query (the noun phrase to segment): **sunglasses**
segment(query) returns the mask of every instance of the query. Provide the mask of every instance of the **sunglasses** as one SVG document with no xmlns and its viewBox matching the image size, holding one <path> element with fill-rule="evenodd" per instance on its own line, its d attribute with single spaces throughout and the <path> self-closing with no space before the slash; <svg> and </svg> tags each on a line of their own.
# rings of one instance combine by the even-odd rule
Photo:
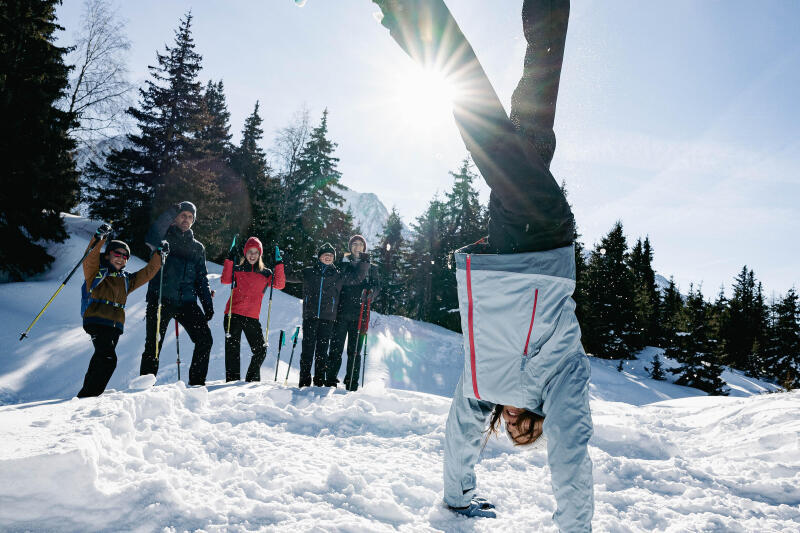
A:
<svg viewBox="0 0 800 533">
<path fill-rule="evenodd" d="M 122 258 L 125 260 L 127 260 L 129 259 L 129 255 L 128 254 L 115 251 L 111 251 L 111 254 L 113 257 Z"/>
</svg>

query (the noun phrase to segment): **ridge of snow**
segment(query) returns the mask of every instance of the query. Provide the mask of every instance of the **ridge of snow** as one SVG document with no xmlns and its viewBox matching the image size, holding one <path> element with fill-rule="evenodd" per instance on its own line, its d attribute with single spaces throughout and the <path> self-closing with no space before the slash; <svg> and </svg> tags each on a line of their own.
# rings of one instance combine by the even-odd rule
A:
<svg viewBox="0 0 800 533">
<path fill-rule="evenodd" d="M 97 531 L 462 531 L 556 531 L 551 516 L 555 507 L 544 450 L 514 448 L 505 437 L 489 440 L 476 469 L 479 493 L 497 505 L 497 520 L 471 520 L 448 512 L 441 503 L 444 426 L 452 393 L 463 364 L 463 338 L 439 327 L 400 317 L 375 314 L 370 330 L 366 386 L 357 392 L 315 387 L 300 389 L 282 385 L 291 346 L 282 347 L 279 382 L 273 382 L 278 331 L 300 323 L 301 301 L 275 290 L 268 353 L 260 383 L 224 383 L 222 312 L 210 323 L 214 339 L 207 387 L 191 388 L 176 380 L 174 330 L 169 328 L 155 387 L 137 378 L 144 335 L 144 287 L 130 295 L 125 332 L 118 347 L 119 364 L 107 392 L 98 398 L 75 400 L 93 348 L 79 324 L 79 280 L 72 279 L 22 343 L 16 339 L 80 257 L 97 222 L 66 215 L 70 239 L 53 247 L 57 257 L 54 269 L 32 281 L 0 285 L 0 324 L 7 340 L 0 362 L 0 405 L 0 445 L 0 530 Z M 722 376 L 731 389 L 731 397 L 710 397 L 698 390 L 648 379 L 644 369 L 658 353 L 666 369 L 675 364 L 658 348 L 648 348 L 617 371 L 618 362 L 592 358 L 591 404 L 595 431 L 589 448 L 594 465 L 596 509 L 593 525 L 596 531 L 746 531 L 773 532 L 796 530 L 800 519 L 800 392 L 765 394 L 776 387 L 728 369 Z M 228 296 L 219 282 L 220 266 L 208 263 L 218 309 Z M 185 377 L 192 346 L 181 329 Z M 299 347 L 290 370 L 290 386 L 297 383 Z M 145 264 L 133 257 L 128 268 L 134 271 Z M 246 365 L 250 354 L 243 342 L 242 359 Z"/>
</svg>

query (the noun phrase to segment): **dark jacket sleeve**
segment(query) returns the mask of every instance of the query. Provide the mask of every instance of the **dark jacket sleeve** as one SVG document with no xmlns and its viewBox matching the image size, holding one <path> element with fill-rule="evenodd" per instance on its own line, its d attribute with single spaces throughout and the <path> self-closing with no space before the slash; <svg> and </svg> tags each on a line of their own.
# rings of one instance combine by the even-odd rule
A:
<svg viewBox="0 0 800 533">
<path fill-rule="evenodd" d="M 195 289 L 204 311 L 214 308 L 210 290 L 210 286 L 208 280 L 205 251 L 204 247 L 201 245 L 198 253 L 195 283 Z"/>
<path fill-rule="evenodd" d="M 369 265 L 369 272 L 368 281 L 369 289 L 372 290 L 372 301 L 376 300 L 381 291 L 382 286 L 380 274 L 378 269 L 376 265 Z"/>
<path fill-rule="evenodd" d="M 146 235 L 145 240 L 146 245 L 153 251 L 155 251 L 160 243 L 164 238 L 167 231 L 172 224 L 178 213 L 177 208 L 173 207 L 162 213 L 150 227 Z"/>
<path fill-rule="evenodd" d="M 370 263 L 367 261 L 360 261 L 355 269 L 347 269 L 340 277 L 340 284 L 345 285 L 357 285 L 363 282 L 366 278 L 369 272 Z"/>
<path fill-rule="evenodd" d="M 301 270 L 299 272 L 295 271 L 286 271 L 284 266 L 284 275 L 285 283 L 305 283 L 306 271 L 308 267 Z"/>
</svg>

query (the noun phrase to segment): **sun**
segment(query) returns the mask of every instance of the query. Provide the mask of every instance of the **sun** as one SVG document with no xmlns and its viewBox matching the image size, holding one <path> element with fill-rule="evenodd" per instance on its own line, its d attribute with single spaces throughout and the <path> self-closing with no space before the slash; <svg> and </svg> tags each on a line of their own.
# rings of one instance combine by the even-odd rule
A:
<svg viewBox="0 0 800 533">
<path fill-rule="evenodd" d="M 413 63 L 406 71 L 404 76 L 398 78 L 395 91 L 395 99 L 401 108 L 413 115 L 420 115 L 424 117 L 430 117 L 444 112 L 450 114 L 454 100 L 459 96 L 456 86 L 452 83 L 439 71 L 432 67 L 424 68 Z"/>
</svg>

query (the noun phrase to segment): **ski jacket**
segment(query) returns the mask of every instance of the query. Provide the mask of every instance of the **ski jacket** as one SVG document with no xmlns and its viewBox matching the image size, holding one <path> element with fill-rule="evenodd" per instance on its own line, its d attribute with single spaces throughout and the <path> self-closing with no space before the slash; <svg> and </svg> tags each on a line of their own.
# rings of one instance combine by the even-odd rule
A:
<svg viewBox="0 0 800 533">
<path fill-rule="evenodd" d="M 154 254 L 146 266 L 135 273 L 130 273 L 124 270 L 117 271 L 100 256 L 101 249 L 105 242 L 105 238 L 96 243 L 83 262 L 85 285 L 81 290 L 86 292 L 83 304 L 88 304 L 82 313 L 84 326 L 91 324 L 111 326 L 124 332 L 125 308 L 128 294 L 145 284 L 154 277 L 161 267 L 161 260 L 159 254 Z M 87 250 L 92 246 L 91 242 Z"/>
<path fill-rule="evenodd" d="M 365 262 L 353 271 L 345 274 L 341 273 L 333 264 L 327 265 L 318 260 L 315 265 L 302 269 L 300 277 L 288 276 L 285 280 L 292 283 L 303 283 L 303 319 L 316 318 L 332 321 L 336 321 L 340 293 L 344 285 L 352 285 L 361 283 L 367 275 L 369 263 Z"/>
<path fill-rule="evenodd" d="M 243 265 L 234 266 L 233 261 L 225 259 L 221 279 L 221 284 L 233 284 L 232 295 L 225 304 L 224 311 L 226 315 L 230 313 L 256 319 L 260 316 L 261 306 L 264 294 L 269 289 L 271 281 L 276 289 L 282 290 L 285 286 L 284 263 L 276 263 L 274 272 L 268 268 L 258 270 L 246 261 Z M 231 308 L 231 297 L 234 302 Z"/>
<path fill-rule="evenodd" d="M 570 246 L 545 251 L 514 254 L 486 254 L 487 244 L 477 243 L 456 251 L 457 282 L 464 342 L 465 364 L 448 423 L 445 482 L 445 499 L 453 506 L 467 505 L 474 489 L 474 463 L 477 459 L 486 418 L 472 414 L 500 404 L 526 409 L 544 416 L 544 435 L 547 439 L 548 459 L 557 507 L 554 519 L 562 531 L 590 531 L 593 506 L 591 461 L 586 447 L 593 432 L 588 400 L 589 363 L 580 341 L 580 330 L 572 297 L 575 286 L 574 247 Z"/>
<path fill-rule="evenodd" d="M 363 289 L 372 290 L 372 302 L 374 302 L 380 291 L 380 276 L 377 266 L 372 264 L 371 265 L 367 259 L 366 263 L 368 264 L 366 277 L 359 283 L 352 285 L 344 285 L 341 290 L 339 306 L 337 314 L 338 319 L 357 320 L 361 310 L 361 296 Z M 363 261 L 355 261 L 351 260 L 352 256 L 349 254 L 344 256 L 339 265 L 339 269 L 345 275 L 356 275 Z"/>
<path fill-rule="evenodd" d="M 162 299 L 162 303 L 179 306 L 188 303 L 193 303 L 199 298 L 204 310 L 208 311 L 213 306 L 207 274 L 206 259 L 204 246 L 194 238 L 191 228 L 183 233 L 177 226 L 170 226 L 162 238 L 167 240 L 170 245 L 170 252 L 167 257 L 163 271 L 158 273 L 149 283 L 147 297 L 147 302 L 158 302 L 160 277 L 164 275 Z"/>
</svg>

